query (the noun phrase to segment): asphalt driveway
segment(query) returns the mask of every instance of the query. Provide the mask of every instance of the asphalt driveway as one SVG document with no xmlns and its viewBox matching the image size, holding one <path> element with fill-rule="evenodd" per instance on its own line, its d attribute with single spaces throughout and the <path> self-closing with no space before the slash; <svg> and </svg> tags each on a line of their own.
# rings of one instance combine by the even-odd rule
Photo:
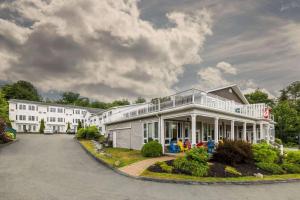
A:
<svg viewBox="0 0 300 200">
<path fill-rule="evenodd" d="M 187 200 L 194 199 L 217 200 L 221 199 L 236 200 L 248 199 L 277 200 L 287 199 L 294 200 L 300 198 L 300 183 L 275 184 L 267 185 L 236 186 L 232 185 L 183 185 L 158 183 L 136 180 L 119 175 L 96 162 L 82 150 L 78 144 L 73 140 L 72 136 L 64 135 L 18 135 L 19 141 L 15 143 L 0 149 L 0 200 L 54 200 L 58 199 L 65 200 L 92 200 L 119 199 L 123 200 L 130 199 L 138 199 L 136 200 L 149 199 L 154 200 L 158 199 Z"/>
</svg>

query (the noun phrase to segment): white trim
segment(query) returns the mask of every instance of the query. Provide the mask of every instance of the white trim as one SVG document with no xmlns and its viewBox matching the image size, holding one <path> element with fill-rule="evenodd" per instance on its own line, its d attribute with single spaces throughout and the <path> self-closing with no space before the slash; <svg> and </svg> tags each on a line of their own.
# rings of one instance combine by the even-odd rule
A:
<svg viewBox="0 0 300 200">
<path fill-rule="evenodd" d="M 113 129 L 115 128 L 111 129 L 108 129 L 108 131 L 121 130 L 131 129 L 131 127 L 125 127 L 121 128 L 117 128 Z"/>
</svg>

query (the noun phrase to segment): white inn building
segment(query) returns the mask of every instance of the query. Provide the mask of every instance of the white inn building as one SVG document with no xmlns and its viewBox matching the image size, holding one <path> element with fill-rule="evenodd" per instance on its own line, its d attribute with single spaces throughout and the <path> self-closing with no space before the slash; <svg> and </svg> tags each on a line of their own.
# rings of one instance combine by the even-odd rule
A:
<svg viewBox="0 0 300 200">
<path fill-rule="evenodd" d="M 77 130 L 78 122 L 81 121 L 83 125 L 89 125 L 90 119 L 94 113 L 98 113 L 103 111 L 100 109 L 94 109 L 82 107 L 66 105 L 38 102 L 23 100 L 17 100 L 13 99 L 9 101 L 9 117 L 11 121 L 13 128 L 17 130 L 17 132 L 39 132 L 40 124 L 41 120 L 44 119 L 45 125 L 45 129 L 49 132 L 53 132 L 62 133 L 66 132 L 69 122 L 71 130 L 75 132 Z"/>
<path fill-rule="evenodd" d="M 106 132 L 112 138 L 114 147 L 119 147 L 135 149 L 140 149 L 150 138 L 159 141 L 163 146 L 166 152 L 171 141 L 189 140 L 193 146 L 200 142 L 206 142 L 211 139 L 216 143 L 223 139 L 240 140 L 244 140 L 252 143 L 256 143 L 261 140 L 265 140 L 271 142 L 275 140 L 274 121 L 268 106 L 264 104 L 249 104 L 249 103 L 237 85 L 228 86 L 208 91 L 204 91 L 193 89 L 185 91 L 166 97 L 158 99 L 149 103 L 133 105 L 110 109 L 102 114 L 103 122 L 106 127 Z"/>
<path fill-rule="evenodd" d="M 9 115 L 13 128 L 20 132 L 38 132 L 41 119 L 45 119 L 46 129 L 55 132 L 66 132 L 68 121 L 72 129 L 76 131 L 79 120 L 83 122 L 85 126 L 94 125 L 98 127 L 101 133 L 106 134 L 113 140 L 113 146 L 118 147 L 134 149 L 140 149 L 150 138 L 159 141 L 163 146 L 164 151 L 167 151 L 171 141 L 189 140 L 193 146 L 200 142 L 206 142 L 211 139 L 216 143 L 223 139 L 239 140 L 243 140 L 254 143 L 264 140 L 271 142 L 275 140 L 274 121 L 269 107 L 264 104 L 249 104 L 249 103 L 236 84 L 208 91 L 203 91 L 196 89 L 191 89 L 166 97 L 160 98 L 148 103 L 116 107 L 106 111 L 100 110 L 66 105 L 54 104 L 50 104 L 20 100 L 9 100 Z"/>
</svg>

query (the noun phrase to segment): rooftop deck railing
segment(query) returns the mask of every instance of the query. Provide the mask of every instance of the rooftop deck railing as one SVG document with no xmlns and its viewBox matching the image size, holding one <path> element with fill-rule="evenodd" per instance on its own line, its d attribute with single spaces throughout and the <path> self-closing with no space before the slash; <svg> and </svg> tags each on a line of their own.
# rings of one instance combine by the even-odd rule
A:
<svg viewBox="0 0 300 200">
<path fill-rule="evenodd" d="M 265 104 L 241 104 L 215 95 L 209 94 L 200 90 L 192 89 L 174 95 L 159 99 L 154 100 L 150 103 L 144 104 L 140 106 L 134 107 L 130 107 L 129 109 L 118 112 L 113 115 L 107 119 L 107 122 L 119 121 L 120 120 L 132 118 L 161 111 L 164 111 L 192 104 L 198 105 L 204 108 L 216 110 L 222 112 L 226 112 L 236 114 L 238 114 L 242 116 L 255 118 L 260 119 L 265 119 L 267 118 L 273 120 L 273 116 L 270 114 L 265 116 L 265 112 L 270 108 Z"/>
</svg>

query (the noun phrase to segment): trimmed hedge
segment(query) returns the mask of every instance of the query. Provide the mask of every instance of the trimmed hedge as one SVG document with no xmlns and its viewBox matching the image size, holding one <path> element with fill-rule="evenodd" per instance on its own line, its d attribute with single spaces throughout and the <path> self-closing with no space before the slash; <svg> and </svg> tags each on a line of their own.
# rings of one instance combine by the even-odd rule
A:
<svg viewBox="0 0 300 200">
<path fill-rule="evenodd" d="M 273 163 L 259 162 L 260 163 L 256 163 L 256 166 L 261 169 L 270 173 L 275 174 L 281 174 L 285 173 L 285 172 L 281 166 L 277 164 Z"/>
<path fill-rule="evenodd" d="M 156 141 L 151 141 L 143 145 L 141 152 L 144 157 L 157 157 L 162 156 L 162 145 Z"/>
<path fill-rule="evenodd" d="M 218 145 L 216 150 L 213 155 L 213 159 L 218 162 L 230 165 L 240 164 L 245 163 L 249 163 L 253 161 L 253 158 L 252 147 L 250 143 L 240 140 L 224 140 L 223 142 Z"/>
</svg>

